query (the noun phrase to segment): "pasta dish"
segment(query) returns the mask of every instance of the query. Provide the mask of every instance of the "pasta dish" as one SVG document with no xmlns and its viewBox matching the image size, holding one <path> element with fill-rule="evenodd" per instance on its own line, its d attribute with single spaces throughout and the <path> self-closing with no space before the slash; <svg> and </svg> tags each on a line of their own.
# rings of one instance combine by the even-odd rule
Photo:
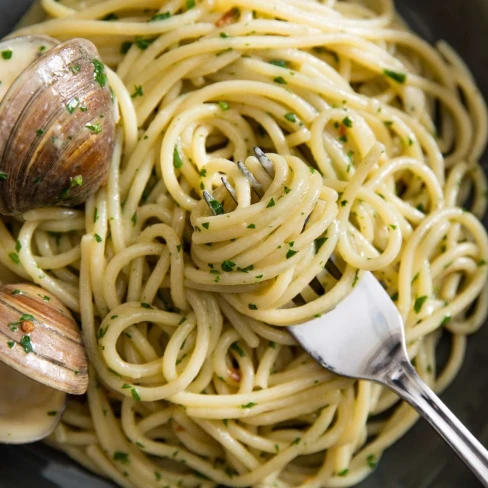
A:
<svg viewBox="0 0 488 488">
<path fill-rule="evenodd" d="M 479 159 L 486 145 L 487 108 L 466 65 L 445 41 L 433 47 L 408 30 L 390 1 L 282 0 L 40 0 L 20 27 L 18 34 L 43 34 L 62 41 L 83 37 L 94 43 L 103 60 L 118 119 L 115 147 L 106 183 L 81 206 L 40 208 L 0 219 L 0 279 L 5 283 L 20 279 L 34 282 L 58 298 L 80 322 L 90 364 L 88 395 L 72 398 L 49 442 L 89 469 L 124 487 L 343 487 L 355 485 L 372 473 L 384 452 L 416 422 L 417 414 L 394 394 L 377 384 L 340 377 L 322 368 L 300 348 L 283 326 L 298 324 L 327 312 L 350 292 L 364 270 L 372 271 L 388 292 L 404 320 L 409 355 L 419 375 L 438 393 L 450 383 L 462 365 L 467 339 L 487 318 L 488 237 L 480 220 L 486 208 L 487 185 Z M 442 337 L 451 346 L 448 361 L 440 367 L 435 355 Z M 272 163 L 272 171 L 265 171 L 252 150 L 262 148 Z M 336 275 L 327 265 L 332 259 L 341 272 Z"/>
</svg>

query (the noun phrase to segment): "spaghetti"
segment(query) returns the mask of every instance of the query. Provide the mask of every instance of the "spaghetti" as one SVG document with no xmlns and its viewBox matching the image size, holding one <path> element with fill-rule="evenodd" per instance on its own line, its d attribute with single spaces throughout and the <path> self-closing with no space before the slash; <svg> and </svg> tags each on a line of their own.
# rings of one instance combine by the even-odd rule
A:
<svg viewBox="0 0 488 488">
<path fill-rule="evenodd" d="M 374 3 L 300 0 L 104 0 L 41 0 L 19 32 L 47 34 L 63 40 L 79 35 L 95 42 L 104 60 L 120 114 L 117 142 L 107 184 L 80 209 L 47 208 L 0 220 L 0 258 L 6 282 L 19 277 L 33 281 L 55 295 L 80 318 L 92 371 L 87 400 L 72 400 L 50 442 L 87 467 L 124 487 L 180 486 L 335 487 L 355 485 L 371 473 L 384 451 L 415 423 L 417 414 L 398 400 L 394 394 L 377 385 L 338 377 L 318 366 L 280 326 L 302 322 L 327 311 L 348 294 L 364 270 L 371 270 L 387 289 L 404 319 L 409 354 L 420 376 L 438 392 L 447 386 L 462 365 L 467 336 L 477 330 L 487 317 L 488 235 L 479 221 L 486 208 L 486 181 L 478 161 L 487 140 L 486 106 L 462 60 L 443 42 L 434 49 L 404 27 L 389 0 Z M 436 371 L 435 350 L 443 330 L 451 335 L 450 359 L 442 371 Z M 261 146 L 273 161 L 273 177 L 266 173 L 251 154 L 253 146 Z M 343 274 L 334 278 L 324 267 L 333 252 Z M 236 167 L 241 160 L 257 178 L 258 192 Z M 202 199 L 203 189 L 211 192 L 218 210 L 214 216 Z M 235 200 L 220 186 L 224 174 L 236 189 Z"/>
</svg>

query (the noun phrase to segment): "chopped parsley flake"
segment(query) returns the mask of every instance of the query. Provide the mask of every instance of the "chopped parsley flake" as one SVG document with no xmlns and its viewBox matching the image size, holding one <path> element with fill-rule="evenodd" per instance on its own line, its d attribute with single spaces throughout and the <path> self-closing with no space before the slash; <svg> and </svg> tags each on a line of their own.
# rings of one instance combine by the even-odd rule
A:
<svg viewBox="0 0 488 488">
<path fill-rule="evenodd" d="M 8 60 L 12 58 L 13 53 L 12 50 L 5 50 L 1 52 L 2 57 L 4 60 Z"/>
<path fill-rule="evenodd" d="M 241 408 L 244 409 L 251 408 L 257 405 L 257 403 L 250 401 L 252 402 L 250 402 L 246 404 L 241 405 Z"/>
<path fill-rule="evenodd" d="M 225 101 L 218 101 L 218 104 L 221 109 L 225 111 L 229 110 L 229 104 Z"/>
<path fill-rule="evenodd" d="M 420 296 L 422 297 L 417 297 L 414 304 L 414 309 L 416 313 L 419 313 L 421 310 L 425 302 L 428 298 L 428 296 Z"/>
<path fill-rule="evenodd" d="M 248 267 L 242 268 L 238 267 L 237 270 L 241 272 L 247 273 L 252 270 L 254 269 L 254 265 L 250 264 L 252 265 L 246 266 Z"/>
<path fill-rule="evenodd" d="M 293 123 L 296 123 L 297 121 L 296 115 L 293 113 L 288 113 L 283 117 L 289 121 Z"/>
<path fill-rule="evenodd" d="M 238 342 L 235 342 L 230 346 L 232 350 L 233 350 L 241 357 L 245 357 L 245 353 L 244 352 L 237 343 Z"/>
<path fill-rule="evenodd" d="M 208 203 L 212 208 L 215 214 L 216 215 L 220 215 L 224 214 L 224 211 L 223 206 L 215 199 L 213 199 L 208 202 Z"/>
<path fill-rule="evenodd" d="M 234 267 L 236 266 L 236 263 L 230 260 L 224 260 L 221 264 L 221 269 L 224 271 L 228 272 L 232 272 Z"/>
<path fill-rule="evenodd" d="M 113 460 L 121 463 L 126 465 L 130 463 L 129 454 L 125 452 L 120 451 L 116 451 L 113 455 Z"/>
<path fill-rule="evenodd" d="M 26 354 L 27 354 L 33 351 L 33 349 L 30 337 L 27 335 L 23 335 L 20 341 L 20 343 L 22 346 Z"/>
<path fill-rule="evenodd" d="M 369 454 L 367 458 L 367 462 L 368 466 L 372 469 L 376 467 L 377 463 L 376 458 L 374 454 Z"/>
<path fill-rule="evenodd" d="M 8 176 L 8 174 L 4 172 L 0 172 L 0 181 L 4 181 L 7 180 Z"/>
<path fill-rule="evenodd" d="M 96 134 L 98 134 L 102 132 L 102 127 L 100 123 L 98 122 L 94 124 L 87 123 L 85 126 L 87 129 L 95 133 Z"/>
<path fill-rule="evenodd" d="M 257 305 L 250 303 L 249 305 L 248 303 L 248 308 L 251 310 L 256 310 L 258 309 Z"/>
<path fill-rule="evenodd" d="M 140 401 L 141 399 L 136 389 L 134 388 L 131 389 L 131 394 L 132 398 L 136 401 Z"/>
<path fill-rule="evenodd" d="M 450 322 L 452 317 L 450 315 L 446 315 L 443 319 L 441 323 L 440 324 L 441 327 L 446 325 Z"/>
<path fill-rule="evenodd" d="M 131 96 L 133 99 L 140 96 L 140 97 L 144 96 L 144 94 L 143 87 L 140 85 L 134 85 L 134 92 Z"/>
<path fill-rule="evenodd" d="M 95 233 L 94 238 L 96 241 L 96 242 L 101 243 L 103 240 L 101 236 L 97 234 L 96 235 Z"/>
<path fill-rule="evenodd" d="M 153 16 L 149 21 L 149 22 L 153 22 L 167 19 L 171 17 L 171 13 L 169 12 L 165 12 L 163 13 L 159 13 Z"/>
<path fill-rule="evenodd" d="M 269 208 L 275 206 L 275 202 L 272 196 L 268 203 L 266 207 L 267 208 Z"/>
<path fill-rule="evenodd" d="M 76 97 L 74 97 L 74 98 L 70 100 L 66 106 L 67 109 L 70 114 L 73 114 L 78 106 L 79 106 L 79 99 Z"/>
<path fill-rule="evenodd" d="M 353 123 L 351 119 L 347 116 L 342 120 L 342 122 L 346 127 L 351 128 L 353 125 Z"/>
<path fill-rule="evenodd" d="M 256 227 L 254 223 L 252 223 L 248 225 L 247 228 L 251 229 L 255 229 Z"/>
<path fill-rule="evenodd" d="M 25 313 L 21 315 L 19 319 L 20 322 L 25 321 L 34 321 L 36 320 L 34 316 L 30 314 Z"/>
<path fill-rule="evenodd" d="M 386 69 L 384 70 L 383 71 L 384 75 L 392 79 L 397 82 L 402 84 L 405 83 L 407 76 L 405 73 L 402 73 Z"/>
<path fill-rule="evenodd" d="M 269 61 L 270 64 L 283 68 L 287 68 L 288 66 L 287 61 L 283 60 L 276 59 L 274 60 Z"/>
<path fill-rule="evenodd" d="M 353 289 L 356 285 L 358 280 L 358 276 L 359 270 L 356 270 L 352 285 Z"/>
<path fill-rule="evenodd" d="M 228 48 L 223 50 L 216 53 L 216 56 L 219 56 L 229 52 L 233 50 L 232 47 L 230 47 Z"/>
<path fill-rule="evenodd" d="M 315 239 L 314 243 L 315 247 L 315 254 L 317 254 L 322 246 L 328 239 L 328 237 L 320 237 L 316 239 Z"/>
<path fill-rule="evenodd" d="M 20 251 L 22 248 L 22 246 L 19 240 L 17 240 L 16 243 L 16 251 L 19 252 L 20 252 Z"/>
<path fill-rule="evenodd" d="M 338 473 L 338 476 L 342 477 L 346 476 L 349 472 L 349 468 L 348 470 L 347 468 L 343 470 Z"/>
<path fill-rule="evenodd" d="M 287 84 L 287 82 L 283 77 L 279 76 L 277 77 L 275 77 L 273 81 L 276 83 L 281 84 Z"/>
<path fill-rule="evenodd" d="M 195 0 L 186 0 L 186 6 L 187 10 L 189 10 L 195 7 Z"/>
<path fill-rule="evenodd" d="M 135 43 L 141 50 L 145 50 L 156 40 L 154 39 L 145 39 L 139 36 L 135 38 Z"/>
<path fill-rule="evenodd" d="M 297 251 L 290 249 L 289 249 L 286 255 L 286 259 L 288 259 L 292 257 L 296 254 L 297 254 L 298 251 Z"/>
<path fill-rule="evenodd" d="M 105 72 L 105 67 L 103 63 L 97 59 L 92 59 L 92 63 L 94 67 L 94 77 L 96 81 L 100 86 L 100 87 L 104 87 L 107 83 L 107 76 Z"/>
<path fill-rule="evenodd" d="M 7 344 L 10 349 L 12 349 L 14 347 L 16 343 L 12 341 L 8 341 Z"/>
<path fill-rule="evenodd" d="M 12 252 L 8 254 L 9 258 L 16 264 L 20 264 L 20 260 L 18 254 L 13 252 Z"/>
<path fill-rule="evenodd" d="M 182 167 L 183 166 L 183 162 L 179 154 L 177 146 L 175 144 L 173 155 L 173 166 L 178 169 Z"/>
</svg>

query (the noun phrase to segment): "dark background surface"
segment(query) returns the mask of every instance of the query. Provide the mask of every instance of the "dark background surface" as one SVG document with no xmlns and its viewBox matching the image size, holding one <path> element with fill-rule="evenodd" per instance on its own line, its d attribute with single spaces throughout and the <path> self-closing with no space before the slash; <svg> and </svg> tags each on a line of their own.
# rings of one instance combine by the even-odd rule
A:
<svg viewBox="0 0 488 488">
<path fill-rule="evenodd" d="M 421 419 L 413 429 L 384 455 L 376 472 L 359 486 L 359 488 L 479 488 L 480 484 L 425 422 Z M 446 39 L 466 61 L 473 73 L 486 99 L 488 99 L 488 0 L 396 0 L 397 8 L 413 29 L 430 42 L 434 42 L 438 39 Z M 105 488 L 111 485 L 94 477 L 70 461 L 63 455 L 40 444 L 21 447 L 11 447 L 0 445 L 0 488 Z M 488 447 L 488 325 L 469 340 L 466 360 L 459 375 L 442 396 L 443 400 L 484 445 Z M 0 37 L 7 34 L 27 8 L 32 0 L 0 0 Z M 484 168 L 487 168 L 485 157 Z"/>
</svg>

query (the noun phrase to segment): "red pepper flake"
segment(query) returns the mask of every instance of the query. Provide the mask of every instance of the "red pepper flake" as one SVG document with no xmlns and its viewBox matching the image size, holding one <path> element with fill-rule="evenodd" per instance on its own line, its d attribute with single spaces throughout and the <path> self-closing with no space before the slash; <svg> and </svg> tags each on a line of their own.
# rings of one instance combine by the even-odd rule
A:
<svg viewBox="0 0 488 488">
<path fill-rule="evenodd" d="M 234 7 L 222 15 L 215 23 L 216 27 L 221 27 L 226 26 L 234 22 L 239 13 L 238 9 Z"/>
<path fill-rule="evenodd" d="M 241 380 L 241 376 L 240 371 L 234 368 L 229 368 L 228 370 L 228 374 L 231 379 L 236 382 L 240 382 Z"/>
<path fill-rule="evenodd" d="M 178 424 L 175 428 L 175 431 L 178 432 L 185 432 L 186 430 L 183 426 L 179 425 Z"/>
<path fill-rule="evenodd" d="M 29 321 L 22 321 L 20 325 L 21 330 L 26 334 L 32 333 L 35 328 L 33 322 Z"/>
<path fill-rule="evenodd" d="M 346 135 L 347 131 L 347 129 L 345 125 L 343 124 L 341 124 L 339 128 L 339 134 L 342 136 Z"/>
</svg>

